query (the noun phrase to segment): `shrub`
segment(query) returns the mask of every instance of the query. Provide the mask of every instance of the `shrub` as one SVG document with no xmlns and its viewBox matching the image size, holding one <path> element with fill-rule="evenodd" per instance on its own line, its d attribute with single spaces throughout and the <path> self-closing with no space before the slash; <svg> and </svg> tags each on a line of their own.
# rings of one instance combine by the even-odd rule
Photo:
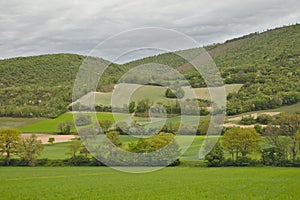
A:
<svg viewBox="0 0 300 200">
<path fill-rule="evenodd" d="M 258 123 L 266 125 L 270 123 L 270 121 L 271 123 L 273 119 L 272 116 L 265 114 L 261 114 L 263 115 L 259 115 L 256 120 L 257 122 Z"/>
<path fill-rule="evenodd" d="M 198 130 L 197 134 L 200 135 L 206 135 L 209 127 L 210 121 L 211 120 L 200 120 L 198 128 Z"/>
<path fill-rule="evenodd" d="M 55 138 L 50 138 L 48 139 L 48 143 L 54 144 L 53 143 L 55 142 Z"/>
<path fill-rule="evenodd" d="M 223 166 L 235 166 L 240 167 L 253 166 L 257 166 L 261 165 L 260 161 L 252 159 L 248 157 L 240 157 L 235 161 L 234 161 L 231 159 L 227 159 L 224 161 Z"/>
<path fill-rule="evenodd" d="M 90 159 L 84 156 L 80 155 L 79 156 L 71 157 L 71 158 L 67 160 L 67 164 L 71 166 L 89 166 L 91 163 Z"/>
<path fill-rule="evenodd" d="M 261 161 L 263 165 L 270 166 L 288 166 L 290 163 L 286 158 L 284 150 L 279 148 L 273 147 L 269 147 L 271 148 L 263 149 L 262 152 Z"/>
<path fill-rule="evenodd" d="M 208 161 L 207 166 L 210 167 L 221 167 L 223 165 L 224 157 L 224 151 L 222 146 L 219 141 L 216 144 L 210 152 L 206 155 L 205 160 L 207 160 Z"/>
<path fill-rule="evenodd" d="M 260 125 L 256 124 L 254 127 L 254 128 L 258 133 L 262 135 L 263 133 L 264 135 L 265 129 L 265 128 Z"/>
<path fill-rule="evenodd" d="M 75 124 L 78 126 L 85 126 L 91 124 L 91 116 L 82 114 L 80 114 L 76 116 L 75 119 Z"/>
<path fill-rule="evenodd" d="M 184 97 L 184 91 L 181 87 L 177 87 L 173 89 L 173 90 L 169 88 L 166 90 L 165 95 L 167 98 L 178 98 L 180 99 Z"/>
<path fill-rule="evenodd" d="M 254 117 L 250 116 L 243 116 L 239 123 L 239 124 L 246 125 L 251 125 L 256 123 L 256 119 L 255 121 Z"/>
<path fill-rule="evenodd" d="M 114 123 L 110 120 L 103 119 L 102 121 L 102 119 L 98 121 L 100 126 L 102 130 L 102 132 L 106 133 L 107 132 L 108 132 L 111 127 L 113 124 Z"/>
<path fill-rule="evenodd" d="M 66 134 L 66 135 L 71 133 L 71 130 L 74 126 L 73 122 L 69 120 L 70 121 L 61 122 L 57 125 L 57 129 L 59 130 L 61 134 Z"/>
</svg>

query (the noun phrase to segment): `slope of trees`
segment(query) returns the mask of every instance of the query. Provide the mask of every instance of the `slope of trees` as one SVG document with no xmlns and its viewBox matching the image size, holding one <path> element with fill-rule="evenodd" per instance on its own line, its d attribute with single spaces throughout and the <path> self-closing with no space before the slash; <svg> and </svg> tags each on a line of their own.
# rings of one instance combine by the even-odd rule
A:
<svg viewBox="0 0 300 200">
<path fill-rule="evenodd" d="M 67 111 L 67 107 L 72 101 L 72 97 L 73 85 L 79 68 L 86 57 L 85 56 L 70 54 L 57 54 L 53 55 L 46 55 L 29 57 L 11 58 L 13 59 L 0 60 L 0 116 L 19 117 L 55 117 Z M 124 72 L 124 68 L 118 65 L 112 64 L 105 72 L 98 86 L 98 90 L 110 89 L 109 85 L 116 82 L 123 73 Z M 108 62 L 98 58 L 93 58 L 97 64 L 109 64 Z M 82 95 L 85 93 L 82 90 Z"/>
<path fill-rule="evenodd" d="M 252 111 L 275 108 L 296 103 L 300 101 L 300 90 L 298 82 L 300 78 L 300 70 L 299 66 L 300 62 L 300 46 L 298 45 L 300 41 L 300 25 L 296 25 L 279 28 L 261 33 L 256 33 L 248 35 L 228 41 L 223 44 L 218 44 L 205 47 L 211 55 L 219 69 L 224 82 L 229 84 L 236 83 L 240 83 L 244 84 L 240 91 L 229 95 L 228 98 L 227 114 L 232 115 Z M 140 64 L 151 63 L 156 63 L 168 65 L 179 70 L 190 83 L 194 87 L 205 87 L 206 85 L 204 81 L 196 70 L 182 58 L 174 53 L 168 53 L 143 59 L 126 64 L 130 67 L 134 67 Z M 192 55 L 194 50 L 187 50 Z"/>
<path fill-rule="evenodd" d="M 300 32 L 300 25 L 294 25 L 258 33 L 252 34 L 228 41 L 223 44 L 218 44 L 205 47 L 211 55 L 220 71 L 220 75 L 225 83 L 243 83 L 244 85 L 238 93 L 233 93 L 228 96 L 227 114 L 232 115 L 252 111 L 279 107 L 296 103 L 300 101 L 300 90 L 298 82 L 300 78 L 300 48 L 299 44 Z M 0 116 L 31 117 L 55 117 L 67 110 L 67 106 L 71 103 L 72 88 L 79 67 L 86 57 L 78 55 L 66 54 L 58 54 L 0 60 Z M 174 53 L 168 53 L 160 55 L 149 57 L 122 65 L 113 64 L 105 71 L 96 90 L 103 91 L 110 91 L 124 73 L 133 68 L 142 64 L 155 63 L 166 65 L 178 70 L 188 80 L 192 87 L 205 87 L 206 83 L 198 72 L 184 59 Z M 147 67 L 145 77 L 141 76 L 137 77 L 133 74 L 121 80 L 121 82 L 127 82 L 152 84 L 154 79 L 158 84 L 171 85 L 175 82 L 179 85 L 186 85 L 182 77 L 173 75 L 167 69 L 156 74 Z M 91 58 L 95 64 L 106 65 L 109 63 L 99 58 Z M 184 52 L 193 56 L 197 49 L 184 50 Z M 83 89 L 78 97 L 89 91 Z M 215 80 L 213 74 L 210 81 Z M 217 85 L 222 85 L 218 81 Z"/>
</svg>

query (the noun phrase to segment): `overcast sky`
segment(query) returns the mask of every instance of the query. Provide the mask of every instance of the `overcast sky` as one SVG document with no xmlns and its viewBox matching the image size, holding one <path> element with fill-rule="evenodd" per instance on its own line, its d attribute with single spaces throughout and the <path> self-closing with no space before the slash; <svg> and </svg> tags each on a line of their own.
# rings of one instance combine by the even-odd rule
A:
<svg viewBox="0 0 300 200">
<path fill-rule="evenodd" d="M 175 30 L 185 34 L 197 41 L 199 45 L 203 45 L 220 42 L 252 32 L 261 31 L 271 28 L 300 22 L 300 0 L 294 0 L 213 0 L 153 0 L 149 1 L 137 0 L 122 1 L 118 0 L 62 0 L 28 0 L 24 1 L 16 0 L 0 0 L 0 58 L 56 53 L 74 53 L 86 55 L 101 42 L 118 33 L 132 29 L 146 27 L 158 27 Z M 130 48 L 133 39 L 134 35 L 121 44 L 115 45 L 106 45 L 105 52 L 99 55 L 109 59 L 113 59 L 110 55 L 114 54 L 120 45 Z M 156 34 L 156 44 L 167 38 Z M 132 53 L 131 60 L 142 55 Z M 155 51 L 144 51 L 148 55 L 155 53 Z M 147 42 L 147 36 L 143 38 Z"/>
</svg>

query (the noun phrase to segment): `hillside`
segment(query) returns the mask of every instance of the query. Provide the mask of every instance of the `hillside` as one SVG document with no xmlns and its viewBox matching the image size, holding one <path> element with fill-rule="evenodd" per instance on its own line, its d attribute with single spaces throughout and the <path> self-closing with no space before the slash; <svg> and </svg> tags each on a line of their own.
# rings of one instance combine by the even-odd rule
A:
<svg viewBox="0 0 300 200">
<path fill-rule="evenodd" d="M 205 47 L 214 60 L 221 73 L 224 83 L 229 84 L 245 84 L 238 93 L 233 93 L 228 96 L 227 114 L 232 115 L 252 111 L 276 108 L 285 105 L 290 105 L 300 101 L 300 89 L 299 85 L 300 73 L 300 45 L 300 25 L 294 25 L 267 31 L 262 33 L 253 33 L 242 37 L 227 41 L 222 44 L 217 44 Z M 174 53 L 169 53 L 146 58 L 125 64 L 130 68 L 147 63 L 158 63 L 167 65 L 177 69 L 187 78 L 193 87 L 204 87 L 205 83 L 200 76 L 198 72 L 190 65 L 185 63 L 186 61 Z M 193 53 L 193 49 L 187 51 Z"/>
<path fill-rule="evenodd" d="M 27 117 L 55 117 L 67 111 L 67 107 L 71 102 L 73 84 L 80 66 L 86 57 L 80 55 L 68 54 L 58 54 L 54 55 L 47 55 L 28 57 L 13 58 L 0 61 L 0 116 Z M 122 74 L 124 68 L 114 64 L 106 72 L 99 88 L 106 88 L 102 86 L 110 85 L 114 77 Z M 98 58 L 93 58 L 100 64 L 106 64 L 109 62 Z"/>
<path fill-rule="evenodd" d="M 217 44 L 205 47 L 215 61 L 225 84 L 244 84 L 241 89 L 228 95 L 228 106 L 227 113 L 230 115 L 259 110 L 277 108 L 284 105 L 289 105 L 300 102 L 300 88 L 299 84 L 300 74 L 300 38 L 300 25 L 294 25 L 271 30 L 261 33 L 255 33 L 228 41 L 222 44 Z M 29 117 L 55 117 L 65 112 L 71 101 L 73 83 L 80 65 L 86 57 L 72 54 L 57 54 L 0 60 L 0 116 Z M 125 64 L 121 66 L 114 64 L 106 71 L 97 89 L 103 92 L 111 91 L 112 87 L 126 71 L 142 64 L 153 63 L 164 64 L 176 69 L 183 74 L 193 87 L 197 88 L 207 86 L 200 75 L 182 58 L 173 53 L 167 53 L 142 59 Z M 93 58 L 98 64 L 106 64 L 109 62 L 98 58 Z M 176 81 L 170 74 L 166 73 L 169 82 Z M 133 78 L 136 84 L 136 78 L 128 76 L 123 82 L 131 82 L 129 78 Z M 192 54 L 194 49 L 184 50 Z M 151 76 L 151 69 L 145 73 Z M 161 75 L 160 80 L 166 77 Z M 141 78 L 141 82 L 146 81 Z"/>
</svg>

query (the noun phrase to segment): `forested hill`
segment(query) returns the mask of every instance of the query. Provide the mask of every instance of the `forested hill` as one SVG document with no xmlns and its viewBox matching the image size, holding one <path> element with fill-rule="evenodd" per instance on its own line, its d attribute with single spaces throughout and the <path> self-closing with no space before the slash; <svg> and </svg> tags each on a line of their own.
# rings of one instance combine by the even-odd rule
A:
<svg viewBox="0 0 300 200">
<path fill-rule="evenodd" d="M 86 57 L 85 56 L 70 54 L 55 54 L 53 55 L 46 55 L 27 57 L 13 58 L 0 61 L 0 116 L 29 117 L 55 117 L 65 112 L 72 99 L 72 88 L 79 68 Z M 119 76 L 124 73 L 124 67 L 114 64 L 112 64 L 103 79 L 103 84 L 98 86 L 104 89 L 115 82 L 113 76 Z M 99 58 L 93 58 L 97 62 L 106 64 L 109 62 Z"/>
<path fill-rule="evenodd" d="M 293 25 L 259 33 L 255 33 L 228 41 L 222 44 L 217 44 L 205 47 L 211 55 L 219 68 L 223 79 L 225 83 L 240 83 L 245 84 L 237 94 L 230 94 L 228 97 L 228 114 L 235 114 L 255 110 L 267 109 L 295 103 L 300 101 L 300 88 L 299 84 L 300 76 L 300 25 Z M 79 67 L 85 58 L 84 56 L 69 54 L 57 54 L 53 55 L 47 55 L 0 60 L 0 116 L 35 116 L 54 117 L 66 111 L 68 105 L 71 101 L 72 87 Z M 122 65 L 113 64 L 106 73 L 99 86 L 102 91 L 107 91 L 111 89 L 113 84 L 129 69 L 141 64 L 152 63 L 158 63 L 165 64 L 179 70 L 190 82 L 193 87 L 202 87 L 206 85 L 198 73 L 189 65 L 185 64 L 186 61 L 173 53 L 167 53 L 142 59 Z M 100 63 L 107 62 L 99 58 L 94 58 Z M 192 53 L 194 50 L 186 50 Z"/>
<path fill-rule="evenodd" d="M 261 33 L 254 33 L 238 38 L 227 41 L 222 44 L 217 44 L 205 47 L 214 60 L 221 73 L 224 83 L 232 84 L 233 83 L 240 83 L 245 84 L 237 94 L 232 94 L 228 96 L 227 114 L 231 115 L 256 110 L 268 109 L 296 103 L 300 101 L 300 86 L 299 82 L 300 78 L 300 25 L 295 25 L 283 27 Z M 127 67 L 131 68 L 144 63 L 156 63 L 165 64 L 179 70 L 190 82 L 193 87 L 200 87 L 205 86 L 205 83 L 197 72 L 189 65 L 184 65 L 185 61 L 174 53 L 169 53 L 146 58 L 125 64 Z M 194 50 L 186 50 L 192 53 Z"/>
</svg>

